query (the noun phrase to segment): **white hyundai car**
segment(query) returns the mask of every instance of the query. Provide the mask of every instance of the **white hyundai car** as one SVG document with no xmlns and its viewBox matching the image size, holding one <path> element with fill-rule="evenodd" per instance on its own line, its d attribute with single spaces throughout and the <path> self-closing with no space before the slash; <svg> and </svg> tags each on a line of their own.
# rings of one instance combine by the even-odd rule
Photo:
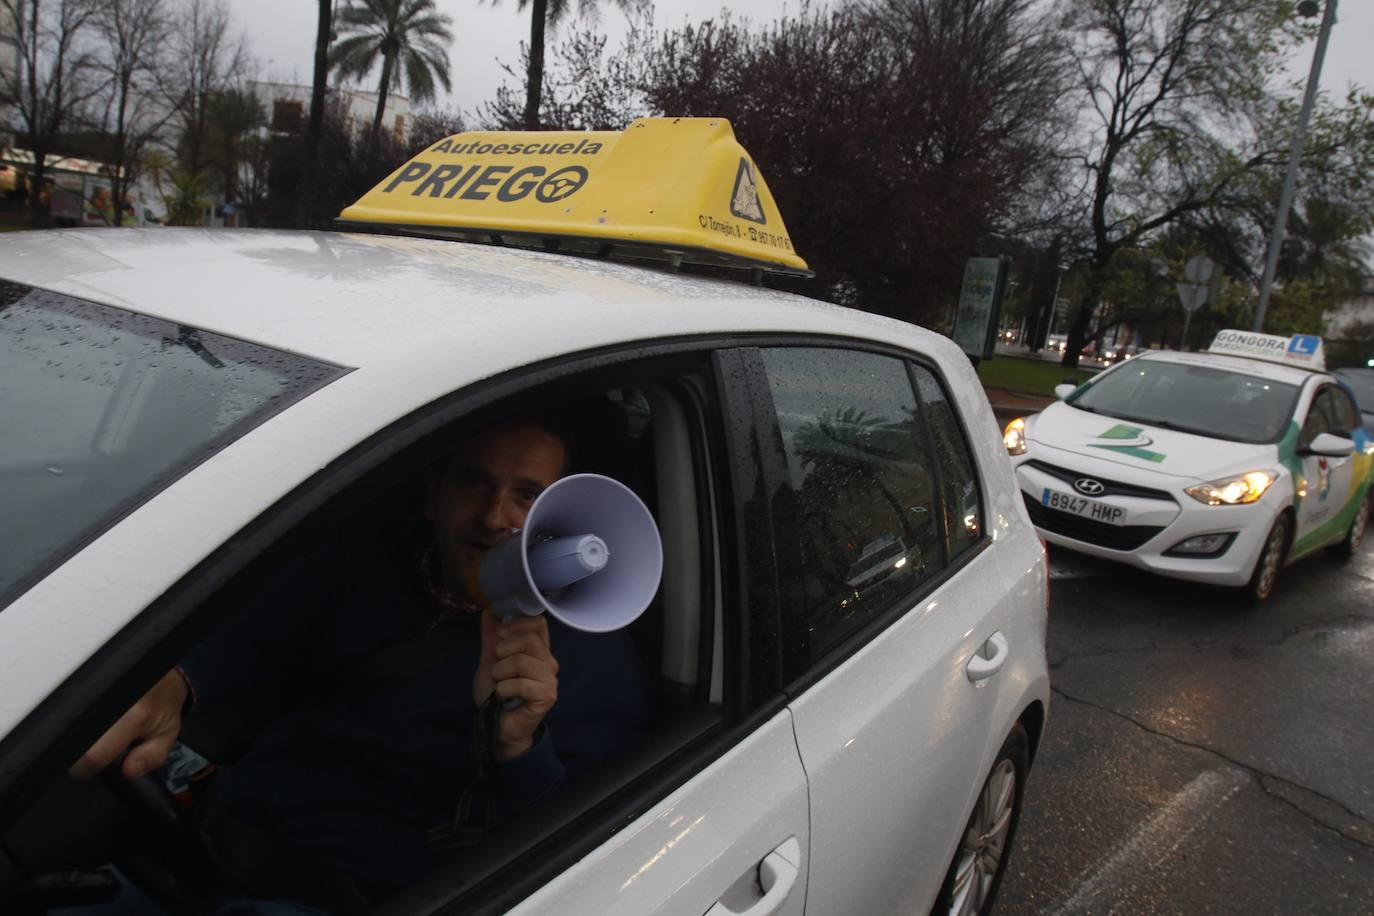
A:
<svg viewBox="0 0 1374 916">
<path fill-rule="evenodd" d="M 1283 566 L 1326 547 L 1349 558 L 1359 549 L 1374 503 L 1374 441 L 1363 428 L 1349 390 L 1324 370 L 1321 341 L 1308 335 L 1282 336 L 1222 330 L 1207 353 L 1149 351 L 1096 376 L 1082 386 L 1060 385 L 1061 401 L 1032 416 L 1010 421 L 1003 438 L 1014 463 L 1019 489 L 1038 531 L 1051 543 L 1172 577 L 1239 588 L 1252 601 L 1267 599 Z"/>
<path fill-rule="evenodd" d="M 682 274 L 679 261 L 731 262 L 716 239 L 791 249 L 766 188 L 722 121 L 641 121 L 623 134 L 465 135 L 383 183 L 404 194 L 455 149 L 491 171 L 484 188 L 495 207 L 524 187 L 530 208 L 621 215 L 597 183 L 635 133 L 688 158 L 674 182 L 709 163 L 700 197 L 717 209 L 688 215 L 700 248 L 630 232 L 633 253 L 669 261 L 661 268 L 520 248 L 587 241 L 600 229 L 504 223 L 481 234 L 511 247 L 366 233 L 127 229 L 8 234 L 0 243 L 0 761 L 0 912 L 34 913 L 135 899 L 153 911 L 196 912 L 233 880 L 269 902 L 299 901 L 325 912 L 724 913 L 986 913 L 1003 873 L 1047 709 L 1046 564 L 974 372 L 951 341 L 905 324 L 740 282 Z M 574 468 L 619 479 L 651 509 L 663 542 L 662 586 L 629 635 L 654 704 L 634 744 L 486 835 L 435 851 L 435 866 L 411 885 L 380 896 L 342 886 L 348 876 L 306 867 L 311 849 L 277 841 L 245 848 L 202 818 L 200 784 L 168 768 L 132 781 L 112 770 L 82 783 L 67 770 L 117 718 L 191 653 L 205 654 L 265 582 L 300 583 L 299 563 L 346 540 L 404 553 L 420 518 L 428 470 L 462 431 L 512 412 L 573 408 L 601 418 L 583 431 Z M 437 767 L 403 739 L 379 746 L 367 736 L 282 734 L 276 723 L 320 705 L 317 671 L 302 692 L 281 688 L 275 709 L 245 697 L 224 721 L 206 721 L 188 704 L 176 761 L 198 752 L 231 780 L 267 741 L 307 742 L 299 782 L 265 803 L 279 809 L 358 766 L 429 775 Z M 557 183 L 511 185 L 510 146 L 527 180 L 557 173 Z M 248 654 L 216 659 L 234 675 L 250 673 L 259 660 Z M 365 818 L 381 801 L 370 795 L 335 802 Z M 312 654 L 331 638 L 326 626 L 301 643 Z M 467 232 L 488 217 L 467 211 L 453 218 Z M 348 583 L 367 570 L 336 564 L 331 574 Z M 422 189 L 415 197 L 447 207 L 452 198 Z"/>
</svg>

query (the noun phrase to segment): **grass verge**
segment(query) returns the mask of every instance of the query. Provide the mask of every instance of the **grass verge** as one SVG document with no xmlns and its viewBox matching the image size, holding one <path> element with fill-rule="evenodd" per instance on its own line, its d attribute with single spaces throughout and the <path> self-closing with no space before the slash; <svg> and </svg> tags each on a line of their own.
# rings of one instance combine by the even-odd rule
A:
<svg viewBox="0 0 1374 916">
<path fill-rule="evenodd" d="M 1001 389 L 1033 395 L 1052 397 L 1054 387 L 1070 378 L 1075 378 L 1080 383 L 1095 374 L 1083 369 L 1067 370 L 1057 363 L 1034 359 L 998 356 L 990 360 L 981 361 L 977 369 L 978 376 L 985 387 Z"/>
</svg>

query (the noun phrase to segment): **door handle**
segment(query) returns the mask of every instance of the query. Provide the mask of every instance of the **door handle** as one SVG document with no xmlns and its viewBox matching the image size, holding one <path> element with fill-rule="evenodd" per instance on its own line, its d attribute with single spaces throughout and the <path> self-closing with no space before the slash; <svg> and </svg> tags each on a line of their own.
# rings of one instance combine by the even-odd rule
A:
<svg viewBox="0 0 1374 916">
<path fill-rule="evenodd" d="M 790 837 L 771 852 L 753 868 L 744 874 L 707 912 L 704 916 L 773 916 L 781 910 L 796 885 L 800 873 L 801 847 L 796 837 Z"/>
<path fill-rule="evenodd" d="M 966 665 L 966 675 L 971 682 L 976 683 L 991 677 L 1001 669 L 1009 657 L 1009 643 L 1000 630 L 993 633 L 985 643 L 973 656 Z"/>
</svg>

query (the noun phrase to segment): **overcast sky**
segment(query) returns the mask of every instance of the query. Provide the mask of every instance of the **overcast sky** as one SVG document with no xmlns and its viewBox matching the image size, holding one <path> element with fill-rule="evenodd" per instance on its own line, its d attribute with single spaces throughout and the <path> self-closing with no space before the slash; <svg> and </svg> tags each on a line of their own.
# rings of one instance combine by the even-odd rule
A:
<svg viewBox="0 0 1374 916">
<path fill-rule="evenodd" d="M 491 97 L 506 77 L 499 64 L 517 64 L 520 42 L 528 37 L 528 10 L 517 12 L 518 0 L 502 0 L 495 6 L 488 0 L 437 0 L 437 7 L 452 18 L 455 40 L 451 53 L 452 96 L 444 104 L 470 111 Z M 263 79 L 310 84 L 317 9 L 317 0 L 227 0 L 232 13 L 246 37 Z M 1374 55 L 1369 48 L 1369 38 L 1374 35 L 1374 3 L 1369 0 L 1341 0 L 1322 75 L 1322 90 L 1341 98 L 1351 83 L 1374 91 Z M 737 14 L 762 22 L 799 9 L 799 0 L 742 0 L 727 5 L 716 0 L 656 0 L 656 23 L 659 28 L 680 26 L 686 19 L 697 20 L 715 15 L 726 5 Z M 611 48 L 624 29 L 624 16 L 610 0 L 602 0 L 601 25 L 612 35 Z M 1293 64 L 1295 77 L 1304 77 L 1310 64 L 1312 49 L 1311 44 L 1301 50 Z"/>
</svg>

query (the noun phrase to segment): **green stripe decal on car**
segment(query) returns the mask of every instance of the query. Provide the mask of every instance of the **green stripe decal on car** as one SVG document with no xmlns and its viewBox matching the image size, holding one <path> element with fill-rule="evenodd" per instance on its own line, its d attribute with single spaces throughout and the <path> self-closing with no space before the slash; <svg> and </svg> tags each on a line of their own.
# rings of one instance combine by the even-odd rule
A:
<svg viewBox="0 0 1374 916">
<path fill-rule="evenodd" d="M 1098 436 L 1099 439 L 1122 440 L 1120 444 L 1088 443 L 1089 447 L 1105 449 L 1156 463 L 1164 462 L 1166 455 L 1149 450 L 1143 446 L 1153 445 L 1153 440 L 1144 434 L 1143 428 L 1124 424 L 1116 424 Z"/>
</svg>

